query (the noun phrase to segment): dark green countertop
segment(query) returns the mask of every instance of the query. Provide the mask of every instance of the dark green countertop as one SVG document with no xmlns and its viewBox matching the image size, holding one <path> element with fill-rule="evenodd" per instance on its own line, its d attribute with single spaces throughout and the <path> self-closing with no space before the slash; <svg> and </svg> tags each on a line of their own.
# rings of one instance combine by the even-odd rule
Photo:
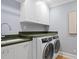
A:
<svg viewBox="0 0 79 59">
<path fill-rule="evenodd" d="M 5 35 L 5 37 L 1 37 L 2 41 L 1 39 L 1 47 L 7 46 L 20 43 L 31 41 L 32 41 L 32 38 L 24 36 L 20 36 L 19 34 L 14 34 L 12 35 Z"/>
<path fill-rule="evenodd" d="M 57 34 L 59 33 L 55 31 L 53 32 L 47 32 L 42 31 L 38 32 L 19 32 L 19 34 L 9 35 L 4 36 L 6 37 L 1 37 L 2 41 L 1 39 L 1 47 L 2 47 L 14 44 L 25 42 L 32 41 L 32 38 L 39 37 L 48 36 L 52 35 L 52 36 Z"/>
<path fill-rule="evenodd" d="M 41 31 L 37 32 L 33 31 L 35 32 L 19 32 L 19 35 L 22 36 L 33 37 L 37 37 L 46 36 L 58 34 L 58 32 L 56 31 L 49 32 Z"/>
</svg>

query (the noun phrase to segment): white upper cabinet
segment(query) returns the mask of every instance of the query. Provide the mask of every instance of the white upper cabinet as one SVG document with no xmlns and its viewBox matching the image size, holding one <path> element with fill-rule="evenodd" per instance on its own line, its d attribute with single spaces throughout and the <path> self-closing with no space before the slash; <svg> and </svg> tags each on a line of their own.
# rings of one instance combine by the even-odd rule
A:
<svg viewBox="0 0 79 59">
<path fill-rule="evenodd" d="M 22 3 L 21 6 L 20 20 L 20 22 L 31 22 L 40 24 L 49 25 L 49 9 L 46 4 L 42 1 L 30 0 L 24 0 L 26 1 Z"/>
<path fill-rule="evenodd" d="M 43 24 L 47 24 L 48 26 L 49 22 L 49 9 L 46 4 L 46 3 L 41 1 L 37 1 L 36 4 L 36 19 L 37 19 Z"/>
</svg>

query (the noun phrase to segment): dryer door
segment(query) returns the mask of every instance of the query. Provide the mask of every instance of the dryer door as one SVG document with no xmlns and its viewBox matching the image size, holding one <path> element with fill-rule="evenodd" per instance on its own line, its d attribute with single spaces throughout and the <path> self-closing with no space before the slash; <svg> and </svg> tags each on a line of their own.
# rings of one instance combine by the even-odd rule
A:
<svg viewBox="0 0 79 59">
<path fill-rule="evenodd" d="M 56 52 L 57 54 L 60 49 L 60 40 L 56 40 L 55 43 L 55 54 Z"/>
<path fill-rule="evenodd" d="M 51 43 L 48 44 L 47 43 L 43 51 L 43 59 L 52 59 L 54 55 L 54 45 Z"/>
</svg>

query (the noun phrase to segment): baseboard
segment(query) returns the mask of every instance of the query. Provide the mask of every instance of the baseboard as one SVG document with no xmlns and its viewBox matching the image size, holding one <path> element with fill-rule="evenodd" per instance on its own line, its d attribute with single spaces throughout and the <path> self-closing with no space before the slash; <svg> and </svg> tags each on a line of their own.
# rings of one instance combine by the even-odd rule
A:
<svg viewBox="0 0 79 59">
<path fill-rule="evenodd" d="M 77 59 L 77 55 L 75 55 L 65 52 L 60 51 L 60 53 L 59 54 L 70 58 L 73 59 Z"/>
</svg>

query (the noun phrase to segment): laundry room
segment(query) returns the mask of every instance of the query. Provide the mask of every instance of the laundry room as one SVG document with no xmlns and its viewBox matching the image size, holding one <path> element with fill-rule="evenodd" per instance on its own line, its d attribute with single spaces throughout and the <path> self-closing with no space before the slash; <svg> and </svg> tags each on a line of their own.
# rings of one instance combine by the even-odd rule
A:
<svg viewBox="0 0 79 59">
<path fill-rule="evenodd" d="M 77 59 L 77 0 L 1 0 L 1 59 Z"/>
</svg>

